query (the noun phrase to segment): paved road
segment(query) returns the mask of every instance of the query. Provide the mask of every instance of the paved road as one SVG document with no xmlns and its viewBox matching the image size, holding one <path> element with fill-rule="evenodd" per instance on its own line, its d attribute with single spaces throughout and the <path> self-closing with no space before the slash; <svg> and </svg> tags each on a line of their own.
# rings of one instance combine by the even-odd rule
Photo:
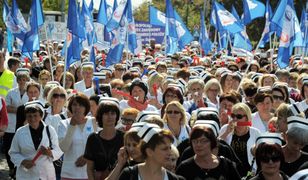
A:
<svg viewBox="0 0 308 180">
<path fill-rule="evenodd" d="M 7 165 L 6 158 L 5 160 L 5 156 L 4 154 L 0 152 L 0 179 L 3 180 L 7 180 L 11 179 L 9 177 L 9 169 Z"/>
</svg>

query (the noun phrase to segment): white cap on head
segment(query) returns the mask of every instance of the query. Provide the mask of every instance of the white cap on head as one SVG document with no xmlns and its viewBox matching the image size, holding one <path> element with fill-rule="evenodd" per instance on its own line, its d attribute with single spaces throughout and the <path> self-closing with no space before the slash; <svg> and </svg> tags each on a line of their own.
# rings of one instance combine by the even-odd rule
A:
<svg viewBox="0 0 308 180">
<path fill-rule="evenodd" d="M 276 133 L 266 132 L 264 133 L 262 133 L 256 140 L 256 145 L 258 145 L 262 143 L 275 144 L 277 144 L 281 146 L 282 144 L 282 137 L 280 133 Z"/>
<path fill-rule="evenodd" d="M 193 128 L 198 127 L 207 127 L 211 129 L 212 129 L 212 130 L 216 137 L 218 137 L 219 132 L 220 130 L 219 126 L 216 121 L 210 120 L 196 120 L 194 124 Z"/>
<path fill-rule="evenodd" d="M 99 104 L 108 102 L 116 104 L 118 106 L 119 106 L 119 102 L 118 99 L 111 97 L 100 97 L 99 102 Z"/>
<path fill-rule="evenodd" d="M 155 124 L 148 123 L 146 124 L 142 127 L 139 130 L 137 134 L 141 139 L 147 143 L 148 143 L 153 136 L 154 135 L 160 133 L 162 130 L 159 126 Z"/>
<path fill-rule="evenodd" d="M 136 122 L 143 122 L 147 120 L 147 118 L 154 116 L 161 118 L 159 113 L 155 111 L 142 111 L 140 112 L 139 112 L 136 118 Z"/>
</svg>

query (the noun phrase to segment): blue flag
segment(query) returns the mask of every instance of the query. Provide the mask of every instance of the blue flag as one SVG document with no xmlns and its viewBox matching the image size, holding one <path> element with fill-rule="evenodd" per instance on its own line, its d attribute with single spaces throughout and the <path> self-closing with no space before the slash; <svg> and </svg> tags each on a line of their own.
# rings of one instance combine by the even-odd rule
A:
<svg viewBox="0 0 308 180">
<path fill-rule="evenodd" d="M 229 31 L 227 32 L 234 34 L 243 31 L 244 27 L 235 17 L 220 4 L 216 2 L 214 2 L 212 17 L 211 23 L 213 23 L 217 30 L 221 33 L 225 32 L 223 31 Z"/>
<path fill-rule="evenodd" d="M 94 71 L 96 71 L 96 63 L 95 56 L 96 58 L 95 54 L 95 50 L 94 45 L 92 45 L 90 53 L 90 62 L 93 62 L 94 66 Z"/>
<path fill-rule="evenodd" d="M 9 52 L 13 52 L 13 43 L 14 39 L 13 35 L 9 29 L 7 29 L 7 51 Z M 4 0 L 3 9 L 3 22 L 5 22 L 8 15 L 10 11 L 10 6 L 9 8 L 8 4 L 6 0 Z"/>
<path fill-rule="evenodd" d="M 149 18 L 150 24 L 155 25 L 161 26 L 165 27 L 166 22 L 166 18 L 165 14 L 158 10 L 154 7 L 153 6 L 149 6 L 149 11 L 150 13 Z"/>
<path fill-rule="evenodd" d="M 239 48 L 249 51 L 253 50 L 252 49 L 252 45 L 246 32 L 246 31 L 245 27 L 241 32 L 233 34 L 233 47 Z M 239 21 L 240 21 L 240 19 L 238 14 L 235 8 L 234 7 L 233 5 L 232 7 L 232 11 L 231 11 L 234 17 Z"/>
<path fill-rule="evenodd" d="M 178 44 L 180 48 L 180 49 L 184 49 L 186 45 L 190 43 L 190 42 L 194 40 L 194 39 L 192 35 L 184 23 L 181 18 L 178 14 L 174 8 L 174 13 L 176 21 L 176 28 Z"/>
<path fill-rule="evenodd" d="M 206 55 L 212 50 L 212 43 L 209 38 L 208 35 L 204 20 L 204 14 L 203 10 L 201 10 L 200 27 L 201 27 L 199 39 L 199 42 Z"/>
<path fill-rule="evenodd" d="M 273 33 L 270 27 L 271 21 L 270 23 L 272 16 L 272 10 L 270 5 L 269 0 L 267 0 L 266 6 L 266 10 L 265 17 L 266 19 L 264 31 L 263 30 L 262 37 L 263 37 L 260 42 L 260 47 L 264 47 L 266 43 L 270 41 L 270 37 L 271 37 Z"/>
<path fill-rule="evenodd" d="M 293 52 L 293 47 L 297 47 L 302 46 L 303 42 L 302 35 L 300 29 L 299 22 L 295 12 L 294 7 L 293 0 L 289 0 L 285 1 L 280 1 L 275 13 L 272 18 L 272 24 L 275 24 L 275 29 L 276 27 L 277 34 L 280 38 L 280 40 L 278 52 L 277 62 L 280 68 L 286 68 L 289 64 L 289 59 Z"/>
<path fill-rule="evenodd" d="M 24 40 L 23 46 L 22 48 L 22 52 L 32 52 L 36 51 L 40 49 L 39 30 L 39 28 L 43 25 L 44 21 L 44 17 L 43 12 L 41 0 L 32 0 L 32 2 L 30 12 L 30 29 L 26 34 Z"/>
<path fill-rule="evenodd" d="M 95 43 L 97 42 L 96 35 L 94 27 L 92 14 L 87 5 L 85 1 L 86 0 L 83 0 L 83 4 L 81 14 L 81 18 L 80 20 L 84 22 L 85 27 L 85 31 L 88 42 L 89 47 L 90 46 Z"/>
<path fill-rule="evenodd" d="M 78 10 L 77 5 L 75 0 L 69 0 L 68 14 L 67 23 L 67 27 L 71 33 L 78 37 L 82 39 L 85 39 L 85 27 L 84 22 L 80 21 L 80 14 Z"/>
<path fill-rule="evenodd" d="M 243 20 L 244 25 L 246 25 L 250 23 L 253 20 L 260 17 L 263 17 L 265 12 L 265 8 L 264 4 L 260 2 L 257 0 L 243 0 L 244 13 Z"/>
<path fill-rule="evenodd" d="M 66 46 L 67 48 L 66 70 L 67 69 L 69 69 L 70 65 L 79 60 L 80 60 L 81 45 L 82 41 L 79 37 L 75 35 L 68 32 L 68 36 L 64 44 L 64 47 L 62 51 L 62 56 L 64 56 L 64 51 L 63 51 Z"/>
<path fill-rule="evenodd" d="M 91 15 L 94 9 L 94 5 L 93 0 L 91 0 L 89 5 L 88 8 L 91 13 Z"/>
<path fill-rule="evenodd" d="M 134 52 L 137 47 L 137 41 L 136 32 L 135 23 L 133 15 L 132 6 L 131 0 L 128 0 L 127 5 L 126 13 L 126 17 L 128 22 L 128 30 L 127 28 L 128 34 L 128 47 L 130 51 L 134 54 Z"/>
<path fill-rule="evenodd" d="M 227 32 L 222 32 L 224 33 L 220 34 L 218 45 L 218 51 L 220 51 L 226 49 L 227 49 L 228 45 Z"/>
<path fill-rule="evenodd" d="M 106 0 L 101 0 L 100 5 L 97 16 L 97 22 L 101 24 L 106 25 L 108 23 L 107 10 L 107 5 Z"/>
<path fill-rule="evenodd" d="M 174 54 L 177 50 L 177 43 L 178 37 L 177 33 L 176 26 L 175 14 L 170 0 L 166 0 L 166 26 L 165 30 L 166 38 L 165 36 L 167 44 L 166 45 L 166 53 L 169 54 Z"/>
<path fill-rule="evenodd" d="M 28 28 L 27 24 L 24 19 L 23 15 L 22 15 L 16 2 L 16 0 L 13 0 L 12 3 L 12 7 L 8 14 L 7 15 L 5 21 L 4 21 L 7 28 L 8 29 L 11 31 L 14 36 L 23 42 L 25 35 L 28 31 Z"/>
<path fill-rule="evenodd" d="M 116 29 L 120 26 L 120 22 L 125 12 L 127 4 L 127 0 L 121 0 L 120 2 L 114 11 L 112 15 L 110 20 L 108 22 L 106 26 L 108 32 L 112 31 L 112 30 Z"/>
</svg>

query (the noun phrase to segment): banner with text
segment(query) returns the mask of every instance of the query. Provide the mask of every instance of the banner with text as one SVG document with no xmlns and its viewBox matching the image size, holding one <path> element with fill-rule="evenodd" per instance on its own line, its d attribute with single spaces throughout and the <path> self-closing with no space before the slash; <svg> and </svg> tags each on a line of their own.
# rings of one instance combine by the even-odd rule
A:
<svg viewBox="0 0 308 180">
<path fill-rule="evenodd" d="M 152 25 L 148 22 L 136 21 L 135 24 L 136 28 L 136 32 L 137 36 L 141 38 L 142 42 L 142 44 L 148 44 L 150 39 L 155 39 L 156 43 L 162 44 L 161 43 L 163 42 L 165 33 L 165 27 L 158 26 L 154 25 Z"/>
</svg>

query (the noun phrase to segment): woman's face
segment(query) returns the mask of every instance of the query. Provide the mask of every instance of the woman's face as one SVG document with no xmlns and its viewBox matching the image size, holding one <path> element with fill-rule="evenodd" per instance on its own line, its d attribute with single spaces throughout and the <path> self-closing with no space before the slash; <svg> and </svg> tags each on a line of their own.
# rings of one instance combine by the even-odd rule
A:
<svg viewBox="0 0 308 180">
<path fill-rule="evenodd" d="M 94 100 L 90 100 L 90 111 L 93 117 L 97 116 L 96 115 L 96 112 L 98 108 L 98 106 Z"/>
<path fill-rule="evenodd" d="M 292 152 L 299 152 L 304 146 L 304 144 L 303 144 L 298 140 L 294 138 L 288 137 L 287 140 L 287 146 L 288 150 L 290 150 Z"/>
<path fill-rule="evenodd" d="M 65 88 L 67 89 L 71 89 L 71 87 L 74 88 L 73 85 L 73 79 L 70 77 L 66 76 L 65 81 Z"/>
<path fill-rule="evenodd" d="M 237 91 L 240 83 L 240 80 L 235 78 L 233 78 L 232 89 L 236 91 Z"/>
<path fill-rule="evenodd" d="M 35 86 L 30 86 L 28 89 L 27 94 L 29 98 L 29 101 L 36 100 L 38 99 L 40 94 L 40 90 Z"/>
<path fill-rule="evenodd" d="M 272 86 L 274 82 L 273 79 L 274 78 L 268 77 L 267 77 L 263 79 L 263 86 Z"/>
<path fill-rule="evenodd" d="M 278 116 L 277 124 L 278 128 L 279 131 L 283 133 L 287 133 L 286 132 L 288 129 L 287 125 L 287 121 L 286 117 L 280 117 Z M 280 118 L 285 118 L 283 119 L 278 119 Z"/>
<path fill-rule="evenodd" d="M 224 85 L 225 89 L 229 89 L 232 88 L 233 82 L 233 77 L 229 75 L 228 74 L 225 80 L 225 87 Z"/>
<path fill-rule="evenodd" d="M 256 106 L 258 111 L 261 112 L 265 112 L 263 113 L 267 112 L 269 113 L 271 111 L 273 103 L 272 102 L 270 98 L 271 97 L 266 97 L 263 102 L 259 102 Z"/>
<path fill-rule="evenodd" d="M 60 76 L 64 71 L 64 67 L 57 67 L 56 70 L 56 76 L 60 77 Z"/>
<path fill-rule="evenodd" d="M 180 101 L 180 100 L 177 95 L 171 92 L 172 91 L 167 91 L 169 92 L 166 92 L 165 99 L 166 104 L 170 103 L 172 101 Z"/>
<path fill-rule="evenodd" d="M 267 174 L 269 175 L 279 173 L 280 166 L 281 162 L 280 161 L 280 157 L 279 157 L 276 155 L 267 155 L 267 157 L 261 159 L 264 159 L 262 160 L 261 161 L 261 169 L 263 174 Z"/>
<path fill-rule="evenodd" d="M 55 90 L 51 99 L 51 105 L 55 107 L 61 107 L 61 109 L 64 105 L 66 101 L 66 98 L 65 93 L 64 93 L 60 90 Z"/>
<path fill-rule="evenodd" d="M 102 122 L 103 120 L 103 126 L 104 128 L 109 127 L 115 127 L 115 126 L 117 119 L 116 120 L 117 116 L 117 113 L 113 111 L 108 111 L 110 112 L 105 112 L 103 115 Z"/>
<path fill-rule="evenodd" d="M 154 150 L 149 150 L 153 153 L 151 153 L 151 158 L 156 161 L 159 165 L 163 166 L 169 162 L 170 161 L 171 151 L 171 147 L 172 143 L 169 138 L 164 138 L 164 143 L 157 145 L 156 146 Z"/>
<path fill-rule="evenodd" d="M 175 122 L 180 124 L 181 122 L 181 118 L 182 120 L 183 116 L 180 110 L 177 106 L 173 105 L 172 105 L 168 106 L 168 107 L 165 112 L 167 115 L 167 123 L 168 123 L 172 122 L 170 121 Z"/>
<path fill-rule="evenodd" d="M 273 97 L 273 108 L 276 109 L 278 108 L 280 104 L 284 102 L 284 95 L 280 92 L 276 90 L 275 92 L 275 89 L 272 93 Z"/>
<path fill-rule="evenodd" d="M 125 149 L 127 150 L 128 156 L 134 160 L 139 159 L 143 156 L 142 155 L 139 147 L 138 146 L 139 142 L 137 142 L 131 138 L 128 138 L 126 143 L 125 144 Z"/>
<path fill-rule="evenodd" d="M 42 118 L 39 112 L 38 111 L 34 113 L 27 113 L 26 115 L 26 119 L 30 126 L 35 129 L 38 127 L 40 122 Z"/>
<path fill-rule="evenodd" d="M 144 90 L 140 87 L 138 86 L 134 86 L 132 90 L 131 95 L 136 98 L 137 98 L 136 100 L 143 103 L 145 99 L 145 94 Z"/>
<path fill-rule="evenodd" d="M 210 99 L 214 99 L 218 96 L 219 92 L 219 86 L 216 85 L 212 85 L 208 90 L 206 93 L 207 93 L 207 97 Z"/>
<path fill-rule="evenodd" d="M 201 136 L 201 137 L 191 140 L 192 146 L 194 151 L 197 156 L 202 156 L 200 157 L 207 155 L 207 154 L 212 152 L 211 148 L 211 144 L 210 140 L 206 137 L 205 136 Z"/>
<path fill-rule="evenodd" d="M 231 115 L 232 119 L 232 121 L 236 123 L 237 122 L 247 122 L 248 120 L 246 113 L 243 110 L 239 109 L 238 110 L 234 110 Z M 246 126 L 235 126 L 235 129 L 238 131 L 246 129 Z"/>
<path fill-rule="evenodd" d="M 72 104 L 72 108 L 71 106 L 72 111 L 73 112 L 71 112 L 74 117 L 74 115 L 77 116 L 85 116 L 85 110 L 86 110 L 85 106 L 82 105 L 75 100 Z"/>
<path fill-rule="evenodd" d="M 191 85 L 190 89 L 189 89 L 191 94 L 193 94 L 198 93 L 198 96 L 202 96 L 204 90 L 200 84 L 199 83 L 195 83 Z"/>
<path fill-rule="evenodd" d="M 42 85 L 44 87 L 47 83 L 47 82 L 51 80 L 50 76 L 49 76 L 45 74 L 41 76 L 39 80 L 39 81 Z"/>
<path fill-rule="evenodd" d="M 121 79 L 123 74 L 124 74 L 125 70 L 124 68 L 116 68 L 114 72 L 114 74 L 115 78 L 120 79 Z"/>
<path fill-rule="evenodd" d="M 22 89 L 24 89 L 27 82 L 28 82 L 28 78 L 24 77 L 20 78 L 17 80 L 19 88 Z"/>
<path fill-rule="evenodd" d="M 251 65 L 250 71 L 253 72 L 258 72 L 258 67 L 255 65 Z"/>
</svg>

